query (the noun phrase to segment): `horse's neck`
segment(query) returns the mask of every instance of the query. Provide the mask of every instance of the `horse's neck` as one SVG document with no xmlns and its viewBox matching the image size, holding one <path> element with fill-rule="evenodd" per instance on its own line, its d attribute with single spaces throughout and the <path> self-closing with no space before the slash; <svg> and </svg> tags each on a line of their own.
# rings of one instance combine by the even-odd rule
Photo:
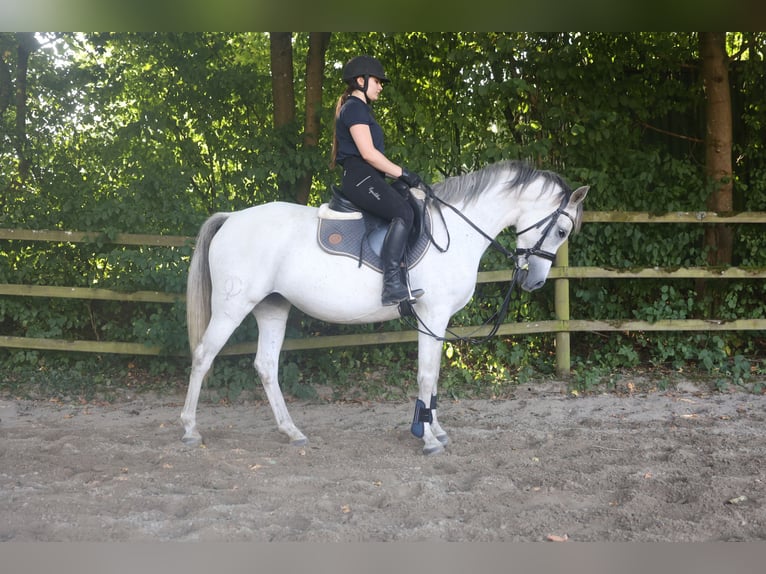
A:
<svg viewBox="0 0 766 574">
<path fill-rule="evenodd" d="M 498 193 L 491 191 L 487 191 L 480 197 L 470 203 L 459 206 L 461 213 L 470 220 L 485 233 L 490 237 L 494 238 L 509 226 L 514 226 L 518 218 L 518 211 L 519 201 L 515 195 L 509 196 L 507 192 Z"/>
</svg>

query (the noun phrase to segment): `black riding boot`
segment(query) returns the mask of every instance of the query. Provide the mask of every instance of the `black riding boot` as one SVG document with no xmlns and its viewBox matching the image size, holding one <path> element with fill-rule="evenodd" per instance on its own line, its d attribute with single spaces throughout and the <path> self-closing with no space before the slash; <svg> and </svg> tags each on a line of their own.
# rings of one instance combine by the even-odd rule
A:
<svg viewBox="0 0 766 574">
<path fill-rule="evenodd" d="M 394 218 L 391 222 L 383 243 L 381 256 L 383 264 L 383 277 L 382 306 L 395 305 L 407 300 L 412 300 L 423 295 L 423 290 L 419 289 L 410 292 L 407 286 L 402 280 L 401 263 L 408 238 L 408 232 L 402 218 Z"/>
</svg>

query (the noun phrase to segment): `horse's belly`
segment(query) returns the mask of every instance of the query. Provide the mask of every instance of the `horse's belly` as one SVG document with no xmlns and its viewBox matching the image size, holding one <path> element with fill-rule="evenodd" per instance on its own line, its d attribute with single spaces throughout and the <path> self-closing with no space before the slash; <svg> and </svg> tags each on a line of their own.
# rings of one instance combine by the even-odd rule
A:
<svg viewBox="0 0 766 574">
<path fill-rule="evenodd" d="M 304 290 L 283 289 L 279 292 L 284 296 L 296 307 L 308 315 L 327 322 L 349 324 L 358 324 L 391 320 L 399 316 L 397 307 L 382 307 L 380 303 L 381 295 L 380 288 L 370 291 L 349 285 L 347 289 L 323 289 L 321 284 Z"/>
<path fill-rule="evenodd" d="M 301 310 L 315 318 L 329 323 L 342 324 L 363 324 L 388 321 L 400 317 L 397 308 L 383 308 L 379 307 L 375 310 L 368 309 L 364 310 L 359 310 L 348 308 L 341 309 L 329 308 L 313 308 L 309 310 L 298 305 L 295 305 Z"/>
</svg>

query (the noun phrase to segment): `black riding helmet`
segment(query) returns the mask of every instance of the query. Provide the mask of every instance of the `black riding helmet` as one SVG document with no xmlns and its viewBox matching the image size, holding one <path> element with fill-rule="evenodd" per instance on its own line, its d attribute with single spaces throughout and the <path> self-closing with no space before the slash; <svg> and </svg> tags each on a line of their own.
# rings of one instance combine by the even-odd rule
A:
<svg viewBox="0 0 766 574">
<path fill-rule="evenodd" d="M 342 71 L 342 77 L 344 82 L 351 83 L 355 78 L 360 76 L 365 77 L 365 80 L 371 76 L 378 78 L 383 83 L 390 81 L 386 76 L 383 66 L 377 58 L 367 55 L 362 55 L 351 59 L 347 62 Z"/>
<path fill-rule="evenodd" d="M 342 70 L 342 79 L 349 85 L 356 87 L 354 84 L 354 79 L 361 76 L 365 79 L 361 89 L 365 96 L 365 100 L 370 103 L 366 94 L 370 77 L 376 77 L 382 84 L 390 81 L 386 76 L 382 64 L 377 58 L 367 55 L 361 55 L 349 60 Z"/>
</svg>

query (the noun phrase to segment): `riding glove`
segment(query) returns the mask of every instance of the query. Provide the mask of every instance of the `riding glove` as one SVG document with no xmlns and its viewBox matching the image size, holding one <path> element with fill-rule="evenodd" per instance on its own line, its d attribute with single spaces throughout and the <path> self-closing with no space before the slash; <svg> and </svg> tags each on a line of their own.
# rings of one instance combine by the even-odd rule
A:
<svg viewBox="0 0 766 574">
<path fill-rule="evenodd" d="M 409 171 L 405 168 L 402 168 L 402 175 L 398 178 L 404 182 L 411 187 L 419 187 L 423 183 L 422 180 L 418 174 Z"/>
<path fill-rule="evenodd" d="M 391 187 L 393 187 L 403 198 L 408 199 L 410 192 L 410 186 L 402 180 L 398 179 L 391 183 Z"/>
</svg>

